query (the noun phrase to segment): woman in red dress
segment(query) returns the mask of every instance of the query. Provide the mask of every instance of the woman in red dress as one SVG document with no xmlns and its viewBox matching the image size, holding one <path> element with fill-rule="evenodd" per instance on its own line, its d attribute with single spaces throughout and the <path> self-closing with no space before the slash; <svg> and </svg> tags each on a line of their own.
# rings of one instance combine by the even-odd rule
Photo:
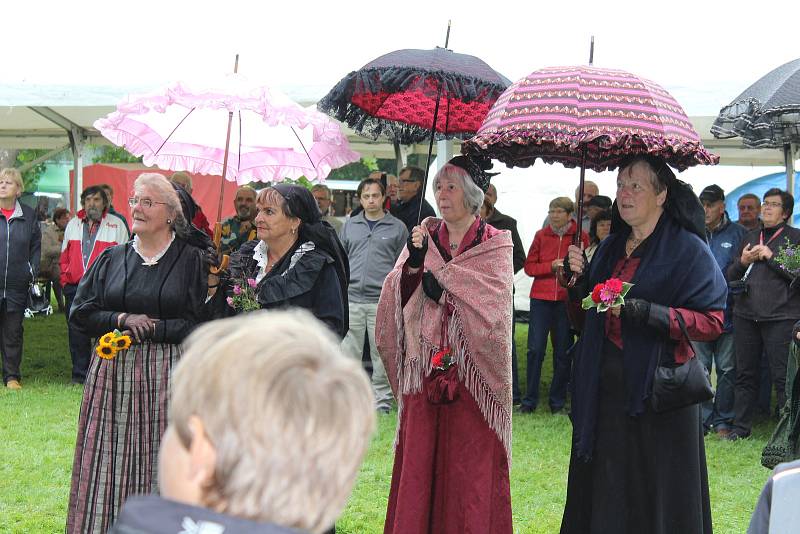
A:
<svg viewBox="0 0 800 534">
<path fill-rule="evenodd" d="M 386 280 L 379 304 L 376 334 L 378 345 L 398 403 L 398 430 L 391 488 L 384 532 L 403 534 L 432 533 L 484 533 L 503 534 L 512 532 L 509 468 L 511 445 L 511 341 L 512 241 L 509 232 L 497 230 L 477 217 L 490 176 L 485 172 L 490 163 L 457 155 L 433 179 L 436 200 L 442 219 L 429 217 L 413 229 L 407 247 Z"/>
</svg>

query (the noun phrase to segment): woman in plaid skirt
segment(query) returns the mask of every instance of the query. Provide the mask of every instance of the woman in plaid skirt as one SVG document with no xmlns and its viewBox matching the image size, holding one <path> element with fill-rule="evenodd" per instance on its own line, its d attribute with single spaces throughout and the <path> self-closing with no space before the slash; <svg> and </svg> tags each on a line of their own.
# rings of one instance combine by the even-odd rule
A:
<svg viewBox="0 0 800 534">
<path fill-rule="evenodd" d="M 70 314 L 70 321 L 91 336 L 99 338 L 89 370 L 80 413 L 67 520 L 67 533 L 105 533 L 114 521 L 118 510 L 128 495 L 157 492 L 157 457 L 162 436 L 166 428 L 170 373 L 181 354 L 180 344 L 200 320 L 207 293 L 207 269 L 202 249 L 194 245 L 198 234 L 188 224 L 179 195 L 162 175 L 147 173 L 137 179 L 131 200 L 134 240 L 105 250 L 81 280 Z"/>
</svg>

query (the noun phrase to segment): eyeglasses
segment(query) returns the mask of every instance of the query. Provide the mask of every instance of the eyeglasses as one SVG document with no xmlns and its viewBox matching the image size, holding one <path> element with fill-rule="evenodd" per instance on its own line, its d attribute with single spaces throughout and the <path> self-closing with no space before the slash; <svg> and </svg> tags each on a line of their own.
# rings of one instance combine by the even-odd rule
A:
<svg viewBox="0 0 800 534">
<path fill-rule="evenodd" d="M 782 208 L 782 203 L 778 202 L 770 202 L 764 201 L 766 202 L 762 202 L 762 207 L 781 208 Z"/>
<path fill-rule="evenodd" d="M 167 205 L 167 203 L 163 202 L 154 201 L 148 198 L 142 199 L 137 198 L 139 197 L 131 197 L 128 199 L 128 203 L 131 208 L 135 207 L 140 204 L 143 208 L 147 209 L 151 208 L 153 204 L 158 204 Z"/>
</svg>

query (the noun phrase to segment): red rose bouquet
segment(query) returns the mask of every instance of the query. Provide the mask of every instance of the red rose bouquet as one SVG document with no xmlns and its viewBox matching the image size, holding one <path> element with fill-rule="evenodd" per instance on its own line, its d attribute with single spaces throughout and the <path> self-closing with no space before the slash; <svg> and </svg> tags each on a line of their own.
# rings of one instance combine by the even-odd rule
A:
<svg viewBox="0 0 800 534">
<path fill-rule="evenodd" d="M 440 370 L 446 370 L 455 364 L 454 360 L 452 356 L 452 351 L 450 347 L 445 348 L 435 353 L 432 357 L 432 368 Z"/>
<path fill-rule="evenodd" d="M 585 311 L 591 308 L 596 308 L 598 313 L 604 312 L 613 307 L 624 305 L 624 298 L 633 284 L 622 281 L 616 278 L 611 278 L 602 283 L 597 284 L 589 295 L 582 300 L 582 307 Z"/>
</svg>

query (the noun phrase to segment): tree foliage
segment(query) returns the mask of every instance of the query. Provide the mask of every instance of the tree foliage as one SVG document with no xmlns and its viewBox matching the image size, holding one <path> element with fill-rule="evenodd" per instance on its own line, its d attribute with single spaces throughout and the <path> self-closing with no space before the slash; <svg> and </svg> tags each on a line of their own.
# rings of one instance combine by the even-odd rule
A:
<svg viewBox="0 0 800 534">
<path fill-rule="evenodd" d="M 39 162 L 27 170 L 22 173 L 25 191 L 33 191 L 37 190 L 39 180 L 46 169 L 46 164 L 43 162 Z M 23 149 L 18 151 L 15 162 L 15 167 L 21 167 L 33 161 L 50 151 L 46 149 Z"/>
<path fill-rule="evenodd" d="M 142 157 L 137 157 L 131 154 L 126 150 L 124 148 L 112 145 L 93 146 L 96 151 L 93 159 L 93 163 L 142 163 Z"/>
<path fill-rule="evenodd" d="M 358 161 L 333 170 L 326 179 L 337 180 L 346 180 L 359 181 L 365 178 L 373 171 L 380 170 L 376 159 L 371 157 L 362 158 Z"/>
</svg>

